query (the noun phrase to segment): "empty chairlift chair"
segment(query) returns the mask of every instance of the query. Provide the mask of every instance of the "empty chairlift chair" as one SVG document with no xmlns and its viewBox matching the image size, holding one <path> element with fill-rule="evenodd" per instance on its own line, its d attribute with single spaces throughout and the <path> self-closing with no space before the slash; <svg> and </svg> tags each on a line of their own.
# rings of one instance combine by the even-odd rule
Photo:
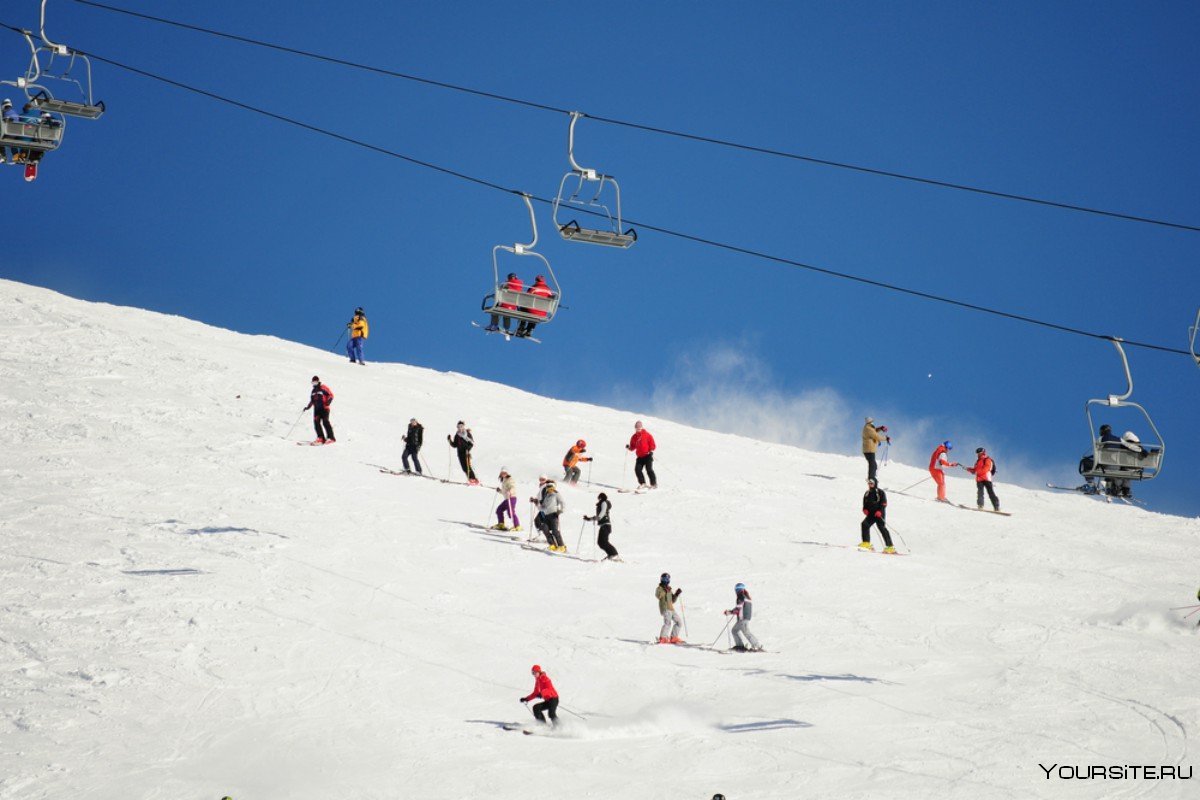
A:
<svg viewBox="0 0 1200 800">
<path fill-rule="evenodd" d="M 1120 395 L 1110 395 L 1106 398 L 1088 400 L 1084 408 L 1092 438 L 1093 451 L 1091 459 L 1085 459 L 1079 471 L 1084 477 L 1115 481 L 1140 481 L 1153 479 L 1160 473 L 1165 453 L 1165 443 L 1148 412 L 1140 404 L 1129 400 L 1133 390 L 1133 383 L 1127 358 L 1119 339 L 1111 340 L 1121 357 L 1127 381 L 1127 391 Z M 1133 408 L 1141 414 L 1154 441 L 1138 441 L 1135 449 L 1119 441 L 1102 441 L 1092 414 L 1094 407 L 1116 408 Z"/>
<path fill-rule="evenodd" d="M 3 81 L 21 88 L 36 109 L 54 114 L 97 120 L 105 111 L 104 103 L 93 99 L 92 70 L 90 60 L 86 55 L 74 51 L 66 45 L 50 40 L 45 32 L 47 0 L 42 0 L 39 32 L 41 44 L 35 43 L 29 30 L 23 32 L 31 51 L 30 62 L 25 75 L 14 81 Z M 60 89 L 58 98 L 51 89 L 50 85 Z"/>
<path fill-rule="evenodd" d="M 1197 337 L 1200 332 L 1200 311 L 1198 311 L 1195 324 L 1189 328 L 1189 349 L 1197 366 L 1200 367 L 1200 354 L 1197 350 Z"/>
<path fill-rule="evenodd" d="M 546 258 L 533 250 L 538 240 L 536 219 L 529 195 L 521 194 L 528 211 L 532 230 L 532 240 L 528 243 L 517 243 L 511 246 L 497 244 L 492 251 L 494 282 L 494 291 L 484 298 L 481 307 L 484 312 L 504 318 L 541 325 L 551 322 L 559 308 L 562 293 L 552 267 Z M 548 298 L 524 291 L 515 291 L 507 287 L 507 281 L 501 277 L 501 256 L 505 253 L 529 259 L 537 274 L 547 276 L 552 293 Z M 514 260 L 504 256 L 505 262 L 510 263 Z M 509 273 L 507 266 L 504 275 Z"/>
<path fill-rule="evenodd" d="M 637 239 L 637 232 L 631 228 L 621 232 L 622 225 L 620 187 L 614 177 L 578 165 L 573 154 L 575 124 L 584 115 L 580 112 L 571 112 L 568 141 L 568 157 L 571 170 L 563 176 L 553 207 L 553 220 L 563 239 L 612 247 L 629 248 Z M 611 192 L 605 192 L 606 186 L 612 186 Z M 566 218 L 573 214 L 577 217 L 572 219 Z"/>
</svg>

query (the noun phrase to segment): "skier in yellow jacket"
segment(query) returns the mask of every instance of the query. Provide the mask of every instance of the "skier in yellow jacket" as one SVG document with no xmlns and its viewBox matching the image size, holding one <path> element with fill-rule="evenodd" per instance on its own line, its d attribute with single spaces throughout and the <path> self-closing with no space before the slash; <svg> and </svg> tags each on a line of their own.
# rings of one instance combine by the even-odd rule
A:
<svg viewBox="0 0 1200 800">
<path fill-rule="evenodd" d="M 347 345 L 347 353 L 351 363 L 365 364 L 362 353 L 364 340 L 369 336 L 369 325 L 363 309 L 360 307 L 355 310 L 353 319 L 346 325 L 350 332 L 350 338 Z"/>
<path fill-rule="evenodd" d="M 877 471 L 876 454 L 878 445 L 885 442 L 890 443 L 890 438 L 887 434 L 887 426 L 875 426 L 873 418 L 867 415 L 862 432 L 862 441 L 863 453 L 868 465 L 868 479 L 875 480 Z"/>
</svg>

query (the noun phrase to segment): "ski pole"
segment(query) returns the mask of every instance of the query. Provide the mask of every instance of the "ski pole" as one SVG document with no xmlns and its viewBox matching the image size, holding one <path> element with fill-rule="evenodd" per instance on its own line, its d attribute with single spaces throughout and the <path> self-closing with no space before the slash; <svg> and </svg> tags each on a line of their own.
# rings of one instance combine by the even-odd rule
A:
<svg viewBox="0 0 1200 800">
<path fill-rule="evenodd" d="M 628 471 L 628 462 L 629 452 L 628 447 L 625 452 L 625 455 L 623 463 L 622 476 L 621 483 L 626 486 L 628 485 L 627 481 Z"/>
<path fill-rule="evenodd" d="M 581 525 L 580 534 L 577 541 L 577 546 L 575 551 L 577 554 L 580 553 L 580 549 L 582 540 L 583 533 L 585 529 L 586 525 L 586 519 Z"/>
<path fill-rule="evenodd" d="M 586 717 L 573 711 L 565 706 L 560 705 L 559 708 L 565 711 L 582 720 L 586 721 Z"/>
<path fill-rule="evenodd" d="M 929 476 L 909 486 L 904 489 L 900 490 L 899 489 L 899 493 L 903 493 L 931 479 L 933 476 Z"/>
<path fill-rule="evenodd" d="M 1194 610 L 1190 612 L 1186 615 L 1184 615 L 1183 619 L 1186 619 L 1198 613 L 1200 613 L 1200 607 L 1199 607 Z"/>
<path fill-rule="evenodd" d="M 450 451 L 448 449 L 447 454 L 447 480 L 451 480 L 452 458 Z"/>
<path fill-rule="evenodd" d="M 489 520 L 493 511 L 493 508 L 491 504 L 493 498 L 489 497 L 488 500 L 487 514 L 485 518 L 484 526 L 487 527 L 487 520 Z"/>
<path fill-rule="evenodd" d="M 335 344 L 331 349 L 333 352 L 337 352 L 337 348 L 341 341 L 344 336 L 345 336 L 346 330 L 343 330 L 339 336 Z"/>
<path fill-rule="evenodd" d="M 688 629 L 686 619 L 686 612 L 684 604 L 682 600 L 680 602 L 680 609 L 683 625 L 685 636 L 690 638 L 688 633 Z"/>
<path fill-rule="evenodd" d="M 433 477 L 433 473 L 428 464 L 427 460 L 422 457 L 418 454 L 416 457 L 419 463 L 424 463 L 425 470 L 429 472 L 430 476 Z"/>
<path fill-rule="evenodd" d="M 911 549 L 907 544 L 902 535 L 898 530 L 893 527 L 889 526 L 889 530 L 894 533 L 899 537 L 901 542 L 904 546 L 907 552 L 911 553 Z"/>
<path fill-rule="evenodd" d="M 1189 605 L 1191 606 L 1174 607 L 1169 610 L 1175 610 L 1196 609 L 1200 609 L 1200 605 Z"/>
<path fill-rule="evenodd" d="M 593 533 L 592 542 L 593 546 L 591 549 L 592 555 L 594 558 L 597 554 L 596 551 L 598 547 L 597 540 L 597 523 L 593 518 Z"/>
<path fill-rule="evenodd" d="M 296 420 L 288 430 L 287 433 L 281 438 L 285 439 L 289 438 L 292 432 L 307 409 L 303 409 L 300 413 Z"/>
<path fill-rule="evenodd" d="M 732 616 L 728 617 L 725 626 L 713 642 L 709 646 L 710 648 L 715 646 L 719 640 L 725 633 L 729 627 L 732 621 Z"/>
<path fill-rule="evenodd" d="M 594 463 L 591 459 L 589 461 L 588 475 L 586 481 L 586 486 L 590 489 L 590 478 L 592 470 L 592 464 Z"/>
</svg>

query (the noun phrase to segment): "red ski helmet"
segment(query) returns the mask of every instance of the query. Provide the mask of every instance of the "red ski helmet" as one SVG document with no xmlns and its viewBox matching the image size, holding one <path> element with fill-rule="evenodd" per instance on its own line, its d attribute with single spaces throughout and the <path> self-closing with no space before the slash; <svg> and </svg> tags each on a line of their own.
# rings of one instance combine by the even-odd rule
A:
<svg viewBox="0 0 1200 800">
<path fill-rule="evenodd" d="M 542 668 L 538 665 L 534 664 L 531 668 L 531 674 L 538 674 L 542 672 Z"/>
<path fill-rule="evenodd" d="M 577 441 L 576 446 L 580 447 L 582 449 L 586 449 L 586 441 L 582 439 L 581 439 Z"/>
</svg>

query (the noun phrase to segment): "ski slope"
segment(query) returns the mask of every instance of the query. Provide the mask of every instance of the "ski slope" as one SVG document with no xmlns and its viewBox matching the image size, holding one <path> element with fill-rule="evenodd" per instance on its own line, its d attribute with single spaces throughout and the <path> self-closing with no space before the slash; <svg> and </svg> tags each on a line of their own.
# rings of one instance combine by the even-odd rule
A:
<svg viewBox="0 0 1200 800">
<path fill-rule="evenodd" d="M 476 468 L 486 484 L 506 465 L 532 496 L 539 471 L 558 476 L 562 453 L 581 436 L 595 457 L 591 489 L 565 487 L 564 537 L 572 554 L 598 487 L 629 486 L 623 449 L 636 414 L 550 399 L 459 375 L 393 364 L 351 365 L 342 357 L 273 338 L 243 335 L 160 314 L 78 301 L 38 288 L 0 281 L 3 462 L 0 466 L 0 798 L 33 798 L 575 798 L 917 798 L 1196 797 L 1196 779 L 1048 779 L 1040 764 L 1195 766 L 1197 758 L 1196 622 L 1167 609 L 1195 602 L 1200 522 L 1072 495 L 997 486 L 1009 518 L 936 505 L 929 484 L 891 498 L 889 520 L 913 553 L 905 559 L 867 555 L 842 546 L 857 543 L 865 465 L 861 457 L 813 453 L 642 417 L 658 442 L 659 491 L 640 496 L 613 492 L 614 541 L 627 563 L 601 564 L 535 552 L 484 530 L 497 499 L 491 490 L 381 474 L 379 466 L 398 468 L 403 428 L 412 415 L 426 426 L 425 460 L 440 477 L 447 473 L 446 436 L 462 418 L 476 433 Z M 663 570 L 681 587 L 690 642 L 719 642 L 736 581 L 746 581 L 756 603 L 752 628 L 770 653 L 740 655 L 648 644 L 660 627 L 653 590 Z M 530 719 L 517 698 L 531 692 L 533 663 L 543 665 L 562 695 L 563 728 L 553 736 L 520 736 L 498 726 Z M 333 447 L 295 447 L 312 434 L 307 412 L 288 438 L 316 373 L 335 391 Z M 893 463 L 880 473 L 885 489 L 916 483 L 924 470 Z M 973 485 L 951 476 L 950 498 L 971 503 Z M 846 431 L 847 453 L 858 447 L 858 429 Z M 579 554 L 593 557 L 589 523 Z"/>
</svg>

